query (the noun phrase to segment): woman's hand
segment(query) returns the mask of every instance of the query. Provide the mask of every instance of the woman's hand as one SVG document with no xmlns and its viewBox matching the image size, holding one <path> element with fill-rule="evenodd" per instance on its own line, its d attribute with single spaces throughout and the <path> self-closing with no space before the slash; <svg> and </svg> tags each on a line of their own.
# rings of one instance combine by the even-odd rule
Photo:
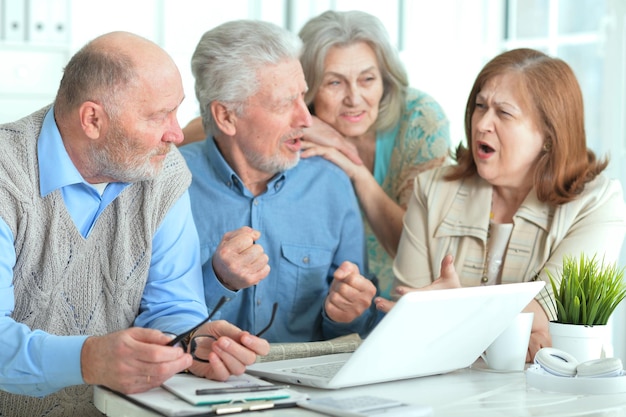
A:
<svg viewBox="0 0 626 417">
<path fill-rule="evenodd" d="M 351 181 L 360 203 L 362 211 L 380 244 L 391 257 L 395 256 L 402 231 L 402 219 L 405 213 L 405 208 L 388 195 L 378 182 L 370 170 L 374 168 L 363 163 L 354 144 L 350 142 L 332 127 L 314 116 L 312 127 L 304 129 L 304 137 L 302 143 L 302 158 L 320 156 L 340 167 L 346 174 Z"/>
<path fill-rule="evenodd" d="M 533 312 L 534 316 L 531 331 L 526 362 L 529 363 L 533 362 L 536 354 L 542 347 L 551 347 L 551 337 L 549 331 L 549 320 L 544 310 L 536 300 L 532 300 L 523 311 L 526 312 Z"/>
<path fill-rule="evenodd" d="M 441 263 L 441 268 L 440 277 L 427 286 L 420 288 L 420 290 L 431 290 L 448 289 L 461 288 L 460 278 L 459 277 L 454 266 L 454 257 L 448 253 L 443 259 Z"/>
<path fill-rule="evenodd" d="M 449 254 L 444 257 L 441 263 L 441 270 L 440 277 L 428 285 L 420 288 L 414 288 L 406 286 L 397 286 L 393 292 L 399 296 L 401 296 L 412 291 L 422 291 L 446 289 L 461 288 L 460 280 L 454 266 L 454 257 Z M 377 309 L 385 313 L 389 312 L 395 304 L 395 302 L 377 296 L 374 301 Z"/>
<path fill-rule="evenodd" d="M 178 146 L 180 147 L 189 143 L 200 141 L 206 139 L 206 133 L 203 126 L 201 117 L 196 117 L 189 122 L 182 130 L 183 131 L 184 139 Z"/>
<path fill-rule="evenodd" d="M 304 158 L 316 155 L 324 155 L 314 150 L 319 146 L 327 148 L 331 148 L 338 151 L 350 161 L 354 164 L 358 165 L 362 165 L 363 163 L 354 144 L 350 142 L 334 128 L 313 115 L 313 121 L 312 126 L 304 129 L 304 136 L 302 157 Z M 334 161 L 338 166 L 342 166 Z"/>
</svg>

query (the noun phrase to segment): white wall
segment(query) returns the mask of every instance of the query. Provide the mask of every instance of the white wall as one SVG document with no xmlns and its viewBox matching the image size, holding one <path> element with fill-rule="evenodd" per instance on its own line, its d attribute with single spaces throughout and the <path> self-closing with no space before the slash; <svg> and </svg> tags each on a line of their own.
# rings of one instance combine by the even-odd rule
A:
<svg viewBox="0 0 626 417">
<path fill-rule="evenodd" d="M 79 0 L 62 0 L 68 2 L 69 35 L 66 45 L 55 46 L 59 52 L 53 61 L 45 65 L 46 69 L 37 100 L 23 94 L 19 99 L 11 95 L 12 104 L 20 101 L 19 105 L 4 105 L 2 97 L 9 98 L 8 92 L 18 89 L 11 80 L 17 70 L 10 65 L 0 68 L 0 122 L 10 121 L 27 114 L 52 101 L 62 73 L 62 67 L 72 54 L 90 40 L 106 32 L 117 30 L 131 31 L 155 41 L 171 54 L 182 74 L 186 98 L 179 111 L 179 120 L 183 126 L 198 113 L 190 67 L 190 59 L 197 42 L 205 31 L 225 21 L 240 18 L 253 18 L 271 21 L 297 32 L 310 17 L 330 8 L 345 10 L 358 8 L 377 15 L 390 30 L 391 40 L 398 45 L 398 1 L 326 0 L 298 0 L 293 2 L 296 7 L 287 11 L 285 0 L 228 0 L 228 7 L 214 0 L 108 0 L 105 6 Z M 500 38 L 501 0 L 448 0 L 435 2 L 417 0 L 407 1 L 403 17 L 408 36 L 401 55 L 409 71 L 411 84 L 429 93 L 441 103 L 451 122 L 453 143 L 463 139 L 463 113 L 466 97 L 474 77 L 487 58 L 497 52 L 497 45 L 489 40 Z M 0 42 L 0 60 L 13 63 L 17 58 L 5 58 L 3 50 L 8 46 Z M 14 44 L 10 48 L 30 52 L 33 46 Z M 41 71 L 42 65 L 23 65 L 32 71 Z M 33 76 L 22 74 L 25 84 Z"/>
<path fill-rule="evenodd" d="M 451 131 L 451 140 L 454 145 L 466 139 L 463 125 L 466 100 L 476 75 L 487 61 L 501 50 L 503 2 L 499 0 L 481 0 L 477 1 L 457 0 L 437 1 L 439 2 L 406 1 L 405 21 L 406 38 L 404 48 L 401 54 L 409 72 L 411 85 L 432 95 L 443 107 L 450 121 Z"/>
</svg>

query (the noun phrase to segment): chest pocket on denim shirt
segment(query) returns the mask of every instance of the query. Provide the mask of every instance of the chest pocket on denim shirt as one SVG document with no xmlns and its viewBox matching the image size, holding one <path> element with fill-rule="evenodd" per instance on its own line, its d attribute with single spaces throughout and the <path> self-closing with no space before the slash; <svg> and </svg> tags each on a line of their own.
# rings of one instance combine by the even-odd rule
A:
<svg viewBox="0 0 626 417">
<path fill-rule="evenodd" d="M 333 257 L 333 250 L 318 247 L 304 246 L 283 243 L 281 247 L 281 254 L 278 291 L 283 299 L 292 301 L 292 314 L 299 314 L 306 311 L 320 310 L 330 286 L 327 280 L 328 273 Z"/>
</svg>

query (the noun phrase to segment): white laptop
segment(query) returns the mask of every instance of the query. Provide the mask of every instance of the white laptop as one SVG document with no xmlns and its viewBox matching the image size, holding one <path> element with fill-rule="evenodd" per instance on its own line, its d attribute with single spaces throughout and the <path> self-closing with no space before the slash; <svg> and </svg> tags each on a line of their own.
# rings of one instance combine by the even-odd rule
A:
<svg viewBox="0 0 626 417">
<path fill-rule="evenodd" d="M 445 373 L 470 366 L 546 284 L 542 281 L 473 287 L 456 289 L 412 292 L 401 297 L 394 307 L 372 331 L 355 352 L 314 357 L 257 363 L 249 366 L 247 372 L 254 375 L 288 383 L 331 389 Z"/>
</svg>

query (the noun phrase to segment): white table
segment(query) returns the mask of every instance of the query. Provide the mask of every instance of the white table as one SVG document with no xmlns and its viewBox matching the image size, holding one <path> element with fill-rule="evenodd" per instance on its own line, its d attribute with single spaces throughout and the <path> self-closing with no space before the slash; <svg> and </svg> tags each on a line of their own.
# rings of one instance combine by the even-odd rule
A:
<svg viewBox="0 0 626 417">
<path fill-rule="evenodd" d="M 409 403 L 429 405 L 433 407 L 435 417 L 484 417 L 497 416 L 502 417 L 549 416 L 554 417 L 587 416 L 626 417 L 626 393 L 607 395 L 576 395 L 541 391 L 527 386 L 524 372 L 498 373 L 486 370 L 480 359 L 473 367 L 446 374 L 337 390 L 327 390 L 295 386 L 291 388 L 306 393 L 311 397 L 332 395 L 338 397 L 368 394 L 399 400 Z M 96 386 L 94 401 L 98 409 L 110 417 L 154 417 L 159 415 L 128 401 L 122 396 Z M 241 414 L 237 415 L 276 416 L 317 416 L 318 414 L 298 408 L 285 409 Z"/>
</svg>

